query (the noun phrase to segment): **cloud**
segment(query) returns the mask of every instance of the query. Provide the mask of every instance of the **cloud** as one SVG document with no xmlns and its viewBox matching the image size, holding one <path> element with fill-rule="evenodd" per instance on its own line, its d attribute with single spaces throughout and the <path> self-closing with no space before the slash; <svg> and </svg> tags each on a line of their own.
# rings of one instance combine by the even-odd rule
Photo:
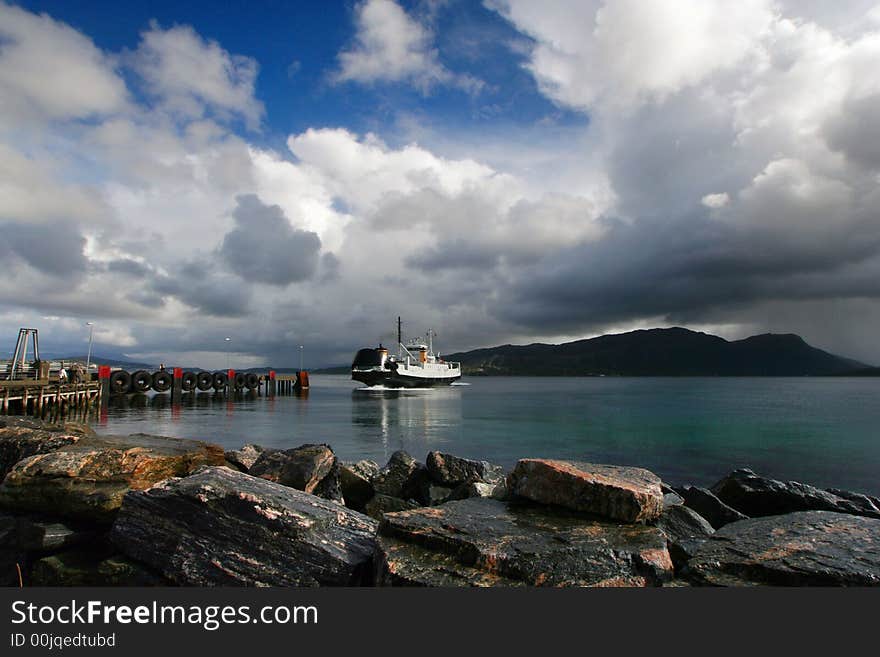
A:
<svg viewBox="0 0 880 657">
<path fill-rule="evenodd" d="M 123 81 L 116 71 L 112 59 L 100 51 L 88 37 L 45 14 L 36 15 L 0 1 L 0 111 L 0 121 L 6 122 L 12 117 L 24 121 L 36 118 L 32 114 L 58 120 L 85 118 L 112 114 L 125 108 L 128 95 Z"/>
<path fill-rule="evenodd" d="M 236 205 L 233 215 L 237 226 L 225 236 L 218 254 L 229 268 L 243 279 L 281 286 L 311 279 L 317 270 L 321 241 L 317 234 L 292 227 L 279 206 L 263 204 L 255 194 L 237 196 Z"/>
<path fill-rule="evenodd" d="M 85 273 L 88 262 L 83 252 L 86 241 L 76 227 L 66 222 L 50 224 L 7 223 L 0 223 L 0 234 L 4 237 L 0 247 L 0 256 L 4 261 L 17 260 L 24 262 L 37 271 L 54 277 L 75 279 Z"/>
<path fill-rule="evenodd" d="M 429 30 L 410 16 L 394 0 L 366 0 L 355 7 L 357 32 L 352 47 L 337 54 L 339 68 L 334 77 L 337 82 L 357 82 L 367 84 L 382 82 L 410 83 L 425 94 L 435 85 L 452 85 L 471 93 L 478 92 L 483 86 L 482 81 L 467 75 L 452 73 L 440 63 L 438 52 L 432 45 L 433 38 Z"/>
<path fill-rule="evenodd" d="M 264 105 L 253 96 L 259 64 L 253 58 L 231 54 L 214 41 L 205 40 L 189 26 L 177 26 L 164 30 L 154 21 L 150 28 L 141 35 L 141 44 L 131 59 L 135 70 L 142 76 L 151 95 L 157 99 L 168 112 L 187 118 L 200 118 L 211 113 L 225 120 L 235 117 L 242 119 L 250 130 L 257 130 L 265 113 Z"/>
<path fill-rule="evenodd" d="M 726 206 L 730 201 L 730 196 L 726 192 L 709 194 L 702 197 L 701 202 L 706 207 L 713 209 L 717 209 Z"/>
</svg>

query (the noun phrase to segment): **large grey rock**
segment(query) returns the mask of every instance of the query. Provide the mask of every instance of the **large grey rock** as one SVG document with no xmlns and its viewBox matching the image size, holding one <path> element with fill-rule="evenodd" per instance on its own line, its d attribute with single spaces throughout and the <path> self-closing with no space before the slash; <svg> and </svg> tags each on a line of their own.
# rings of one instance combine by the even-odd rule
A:
<svg viewBox="0 0 880 657">
<path fill-rule="evenodd" d="M 718 529 L 729 523 L 748 518 L 747 516 L 729 506 L 719 499 L 710 491 L 704 488 L 689 486 L 676 489 L 677 493 L 684 499 L 684 504 L 695 511 L 709 522 L 713 528 Z"/>
<path fill-rule="evenodd" d="M 308 444 L 288 450 L 263 451 L 247 473 L 249 474 L 335 501 L 343 502 L 339 478 L 339 467 L 337 459 L 330 447 L 325 444 Z"/>
<path fill-rule="evenodd" d="M 369 460 L 363 460 L 355 463 L 341 463 L 339 473 L 341 490 L 347 506 L 359 511 L 363 511 L 367 503 L 375 494 L 375 489 L 373 485 L 373 480 L 379 473 L 379 465 Z"/>
<path fill-rule="evenodd" d="M 414 458 L 402 449 L 393 453 L 386 465 L 373 480 L 374 488 L 377 494 L 404 499 L 419 498 L 423 482 L 427 479 L 427 473 L 425 467 L 417 462 Z"/>
<path fill-rule="evenodd" d="M 247 473 L 262 454 L 267 451 L 278 451 L 276 450 L 268 450 L 260 445 L 252 444 L 247 444 L 237 450 L 230 450 L 225 453 L 226 460 L 233 464 L 240 470 Z"/>
<path fill-rule="evenodd" d="M 357 585 L 367 583 L 371 579 L 377 522 L 339 504 L 296 489 L 221 467 L 203 468 L 190 477 L 168 480 L 148 490 L 128 493 L 112 529 L 111 539 L 126 555 L 149 566 L 178 585 L 284 586 Z"/>
<path fill-rule="evenodd" d="M 486 483 L 498 482 L 504 478 L 504 473 L 501 467 L 485 461 L 470 460 L 436 451 L 432 451 L 427 455 L 426 462 L 427 471 L 433 481 L 448 488 L 455 488 L 463 484 L 479 482 Z"/>
<path fill-rule="evenodd" d="M 751 517 L 757 517 L 783 514 L 798 511 L 819 510 L 832 511 L 876 518 L 880 518 L 880 511 L 867 496 L 841 491 L 842 495 L 820 489 L 794 481 L 784 482 L 760 476 L 748 469 L 740 469 L 731 473 L 713 486 L 712 491 L 717 497 L 730 506 Z"/>
<path fill-rule="evenodd" d="M 30 418 L 0 417 L 0 482 L 16 463 L 30 456 L 47 453 L 74 443 L 85 437 L 94 435 L 94 431 L 86 425 L 78 423 L 53 424 Z"/>
<path fill-rule="evenodd" d="M 657 523 L 657 527 L 663 531 L 667 539 L 667 546 L 674 565 L 677 570 L 681 569 L 695 553 L 704 540 L 713 534 L 714 530 L 707 520 L 688 507 L 681 504 L 666 505 Z"/>
<path fill-rule="evenodd" d="M 221 465 L 225 462 L 223 450 L 219 446 L 197 441 L 138 434 L 127 436 L 90 436 L 51 452 L 32 456 L 17 463 L 7 475 L 0 488 L 0 507 L 16 512 L 29 511 L 67 518 L 78 518 L 110 524 L 126 492 L 130 490 L 141 490 L 170 477 L 187 475 L 202 465 Z"/>
<path fill-rule="evenodd" d="M 691 580 L 700 584 L 727 586 L 771 585 L 782 586 L 880 586 L 880 520 L 826 511 L 808 511 L 739 521 L 725 526 L 702 544 L 688 564 L 687 571 Z"/>
<path fill-rule="evenodd" d="M 672 566 L 662 531 L 652 526 L 596 521 L 563 509 L 506 503 L 481 497 L 447 503 L 440 506 L 386 514 L 381 524 L 380 555 L 377 582 L 382 585 L 451 586 L 455 585 L 626 586 L 658 585 L 671 578 Z"/>
<path fill-rule="evenodd" d="M 521 459 L 508 480 L 511 494 L 546 504 L 552 504 L 609 518 L 628 522 L 649 521 L 658 517 L 662 509 L 663 499 L 659 478 L 649 471 L 640 468 L 540 459 Z"/>
</svg>

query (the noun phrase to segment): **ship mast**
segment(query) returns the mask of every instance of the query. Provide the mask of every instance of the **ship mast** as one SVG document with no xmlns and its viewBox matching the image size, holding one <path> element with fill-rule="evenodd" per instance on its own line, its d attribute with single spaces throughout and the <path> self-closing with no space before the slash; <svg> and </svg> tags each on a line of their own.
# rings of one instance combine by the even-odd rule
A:
<svg viewBox="0 0 880 657">
<path fill-rule="evenodd" d="M 398 347 L 398 357 L 401 358 L 404 356 L 402 351 L 403 347 L 402 340 L 402 329 L 401 318 L 402 317 L 398 316 L 397 323 Z"/>
</svg>

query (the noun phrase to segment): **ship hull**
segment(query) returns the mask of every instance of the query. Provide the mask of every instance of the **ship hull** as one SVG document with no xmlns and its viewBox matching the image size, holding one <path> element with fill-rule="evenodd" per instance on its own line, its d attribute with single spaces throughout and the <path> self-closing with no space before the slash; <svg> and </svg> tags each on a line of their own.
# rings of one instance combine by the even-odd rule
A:
<svg viewBox="0 0 880 657">
<path fill-rule="evenodd" d="M 369 386 L 381 386 L 391 388 L 427 388 L 447 386 L 461 379 L 461 375 L 439 377 L 425 376 L 415 376 L 389 371 L 352 371 L 352 379 L 363 383 Z"/>
</svg>

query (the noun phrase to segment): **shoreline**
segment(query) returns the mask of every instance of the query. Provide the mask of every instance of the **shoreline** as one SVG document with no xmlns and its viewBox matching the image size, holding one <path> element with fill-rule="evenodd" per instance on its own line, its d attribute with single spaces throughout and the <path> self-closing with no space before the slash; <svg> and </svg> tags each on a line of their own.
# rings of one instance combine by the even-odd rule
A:
<svg viewBox="0 0 880 657">
<path fill-rule="evenodd" d="M 89 426 L 73 423 L 53 425 L 25 418 L 0 418 L 0 585 L 23 586 L 75 585 L 236 586 L 609 586 L 880 585 L 880 499 L 859 493 L 773 480 L 741 468 L 710 487 L 669 486 L 652 472 L 636 467 L 529 458 L 510 468 L 433 451 L 422 461 L 396 451 L 385 466 L 369 461 L 342 463 L 327 444 L 310 444 L 284 450 L 249 445 L 230 451 L 206 442 L 138 434 L 127 436 L 97 435 Z"/>
</svg>

